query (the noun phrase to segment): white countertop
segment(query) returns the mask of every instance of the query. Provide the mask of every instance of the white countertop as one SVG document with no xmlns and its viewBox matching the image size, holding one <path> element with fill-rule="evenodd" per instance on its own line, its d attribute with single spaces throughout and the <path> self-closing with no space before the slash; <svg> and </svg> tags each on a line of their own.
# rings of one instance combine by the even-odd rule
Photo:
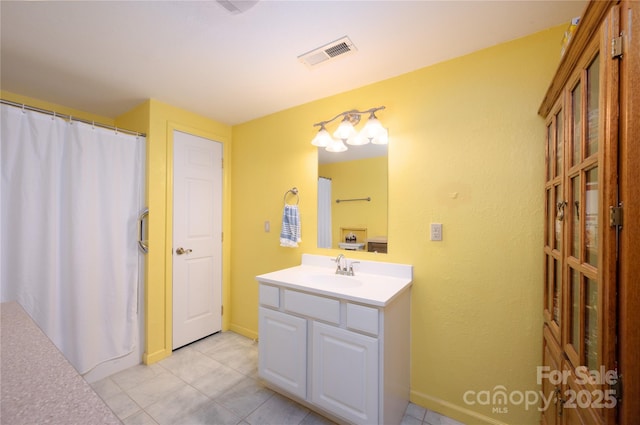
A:
<svg viewBox="0 0 640 425">
<path fill-rule="evenodd" d="M 381 307 L 385 307 L 402 292 L 410 288 L 412 281 L 412 266 L 410 265 L 359 260 L 359 264 L 354 264 L 355 276 L 335 275 L 336 263 L 331 261 L 333 257 L 303 254 L 301 265 L 256 276 L 258 282 L 277 285 L 289 288 Z"/>
</svg>

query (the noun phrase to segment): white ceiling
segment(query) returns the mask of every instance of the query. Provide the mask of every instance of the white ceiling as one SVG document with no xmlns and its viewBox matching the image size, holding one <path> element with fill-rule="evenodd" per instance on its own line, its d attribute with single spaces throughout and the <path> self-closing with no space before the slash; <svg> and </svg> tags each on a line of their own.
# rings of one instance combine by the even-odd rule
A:
<svg viewBox="0 0 640 425">
<path fill-rule="evenodd" d="M 4 90 L 113 118 L 129 110 L 146 99 L 153 98 L 230 125 L 236 124 L 395 76 L 563 23 L 581 14 L 586 4 L 584 0 L 558 1 L 541 0 L 535 1 L 308 1 L 304 0 L 284 1 L 262 0 L 244 13 L 232 15 L 214 0 L 188 1 L 2 1 L 0 5 L 1 22 L 0 83 Z M 350 36 L 358 51 L 310 69 L 298 61 L 297 56 L 344 36 Z"/>
</svg>

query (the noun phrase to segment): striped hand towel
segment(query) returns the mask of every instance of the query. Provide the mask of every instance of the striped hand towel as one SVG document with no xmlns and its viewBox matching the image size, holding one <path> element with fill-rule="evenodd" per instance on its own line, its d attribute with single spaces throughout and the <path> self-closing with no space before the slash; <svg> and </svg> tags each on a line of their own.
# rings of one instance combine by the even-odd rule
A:
<svg viewBox="0 0 640 425">
<path fill-rule="evenodd" d="M 280 235 L 280 245 L 284 247 L 298 247 L 298 243 L 301 242 L 301 231 L 299 210 L 297 205 L 285 205 L 283 213 L 281 234 Z"/>
</svg>

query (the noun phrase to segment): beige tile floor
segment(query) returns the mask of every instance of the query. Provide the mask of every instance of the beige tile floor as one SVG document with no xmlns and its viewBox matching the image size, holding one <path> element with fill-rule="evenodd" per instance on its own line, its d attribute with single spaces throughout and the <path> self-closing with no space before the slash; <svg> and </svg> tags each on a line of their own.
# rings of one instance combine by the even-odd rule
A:
<svg viewBox="0 0 640 425">
<path fill-rule="evenodd" d="M 260 383 L 257 374 L 257 343 L 233 332 L 225 332 L 216 334 L 175 351 L 172 356 L 150 366 L 140 365 L 118 373 L 92 384 L 95 390 L 126 425 L 237 425 L 316 425 L 331 424 L 332 422 L 302 406 L 270 390 Z M 401 425 L 462 425 L 461 423 L 410 403 Z"/>
</svg>

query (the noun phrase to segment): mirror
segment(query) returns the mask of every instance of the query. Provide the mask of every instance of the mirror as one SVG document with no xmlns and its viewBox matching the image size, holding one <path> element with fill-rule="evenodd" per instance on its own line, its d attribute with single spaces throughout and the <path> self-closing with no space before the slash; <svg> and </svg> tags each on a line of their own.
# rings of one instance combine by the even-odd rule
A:
<svg viewBox="0 0 640 425">
<path fill-rule="evenodd" d="M 346 250 L 353 250 L 387 253 L 388 199 L 388 163 L 387 159 L 388 145 L 367 144 L 359 146 L 349 146 L 348 151 L 336 153 L 328 152 L 323 148 L 318 148 L 318 248 L 328 248 Z"/>
</svg>

